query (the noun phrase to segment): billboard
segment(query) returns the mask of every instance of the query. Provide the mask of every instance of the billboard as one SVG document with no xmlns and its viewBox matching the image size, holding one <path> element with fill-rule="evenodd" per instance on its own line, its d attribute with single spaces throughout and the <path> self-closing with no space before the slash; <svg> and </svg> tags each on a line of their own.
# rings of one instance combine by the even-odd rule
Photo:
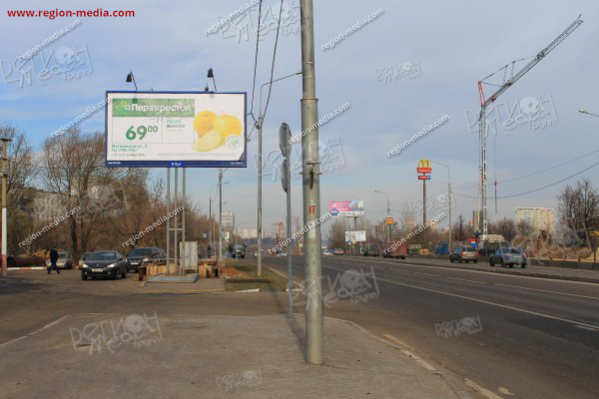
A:
<svg viewBox="0 0 599 399">
<path fill-rule="evenodd" d="M 242 168 L 247 167 L 246 148 L 246 93 L 169 92 L 106 91 L 106 113 L 105 166 L 112 167 L 215 167 Z"/>
<path fill-rule="evenodd" d="M 348 242 L 355 243 L 362 242 L 366 242 L 366 233 L 365 229 L 360 231 L 346 231 L 345 234 L 345 241 Z"/>
<path fill-rule="evenodd" d="M 329 213 L 333 216 L 338 216 L 355 217 L 364 215 L 364 200 L 352 200 L 350 201 L 331 201 L 329 204 Z"/>
</svg>

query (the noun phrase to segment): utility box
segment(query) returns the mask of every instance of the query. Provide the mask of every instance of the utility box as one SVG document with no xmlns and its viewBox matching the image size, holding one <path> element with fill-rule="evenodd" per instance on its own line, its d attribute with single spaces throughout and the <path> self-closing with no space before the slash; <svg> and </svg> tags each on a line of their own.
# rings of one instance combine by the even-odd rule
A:
<svg viewBox="0 0 599 399">
<path fill-rule="evenodd" d="M 185 259 L 185 269 L 190 270 L 197 271 L 199 258 L 198 259 L 199 243 L 197 242 L 185 242 L 185 247 L 183 242 L 179 242 L 180 259 L 181 265 L 183 265 L 183 259 Z"/>
</svg>

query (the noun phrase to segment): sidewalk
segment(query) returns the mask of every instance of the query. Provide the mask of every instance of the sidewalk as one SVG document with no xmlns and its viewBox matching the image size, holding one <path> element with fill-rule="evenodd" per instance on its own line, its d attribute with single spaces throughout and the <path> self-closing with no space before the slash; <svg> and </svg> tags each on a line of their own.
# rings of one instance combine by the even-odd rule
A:
<svg viewBox="0 0 599 399">
<path fill-rule="evenodd" d="M 106 398 L 117 397 L 140 398 L 335 398 L 471 398 L 478 397 L 451 375 L 426 369 L 395 348 L 379 341 L 351 323 L 335 319 L 325 319 L 325 365 L 319 366 L 305 364 L 303 350 L 303 316 L 297 315 L 291 321 L 281 315 L 248 317 L 242 316 L 162 317 L 158 315 L 117 315 L 83 314 L 64 318 L 37 333 L 0 346 L 1 365 L 0 398 Z"/>
</svg>

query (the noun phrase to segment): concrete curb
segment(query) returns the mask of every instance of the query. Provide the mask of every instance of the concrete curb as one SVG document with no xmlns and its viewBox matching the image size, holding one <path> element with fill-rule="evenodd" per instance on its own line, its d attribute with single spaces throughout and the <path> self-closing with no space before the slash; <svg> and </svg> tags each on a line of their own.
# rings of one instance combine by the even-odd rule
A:
<svg viewBox="0 0 599 399">
<path fill-rule="evenodd" d="M 438 264 L 426 263 L 422 262 L 414 263 L 409 262 L 410 258 L 409 257 L 405 260 L 398 262 L 391 259 L 375 259 L 381 262 L 392 263 L 396 264 L 407 263 L 413 265 L 444 268 L 451 269 L 465 270 L 483 272 L 532 277 L 560 280 L 565 280 L 599 284 L 599 276 L 596 278 L 581 276 L 559 275 L 540 272 L 526 272 L 510 269 L 493 268 L 489 265 L 489 269 L 475 269 L 464 266 L 454 266 Z M 364 257 L 350 255 L 347 257 L 364 259 Z"/>
<path fill-rule="evenodd" d="M 8 271 L 21 271 L 40 270 L 47 270 L 47 268 L 42 266 L 35 266 L 33 267 L 12 267 L 8 268 Z"/>
<path fill-rule="evenodd" d="M 384 338 L 379 337 L 356 323 L 348 320 L 325 316 L 325 318 L 342 322 L 350 325 L 366 336 L 382 343 L 400 352 L 408 358 L 431 373 L 440 377 L 460 399 L 473 399 L 477 397 L 473 394 L 478 391 L 461 380 L 452 373 L 441 371 L 434 367 L 418 356 L 409 351 L 404 346 Z M 409 349 L 414 350 L 411 346 Z"/>
</svg>

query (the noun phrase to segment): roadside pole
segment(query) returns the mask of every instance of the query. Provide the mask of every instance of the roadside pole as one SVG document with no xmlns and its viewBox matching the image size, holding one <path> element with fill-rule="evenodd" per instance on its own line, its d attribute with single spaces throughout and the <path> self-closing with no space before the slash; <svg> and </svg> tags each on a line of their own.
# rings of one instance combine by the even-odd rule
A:
<svg viewBox="0 0 599 399">
<path fill-rule="evenodd" d="M 291 249 L 292 224 L 291 193 L 291 173 L 290 169 L 291 137 L 291 133 L 289 127 L 286 123 L 283 123 L 280 128 L 279 133 L 279 141 L 281 152 L 284 158 L 282 176 L 281 175 L 283 189 L 286 193 L 286 199 L 287 215 L 286 222 L 288 274 L 288 282 L 287 286 L 288 294 L 288 317 L 291 318 L 293 314 L 293 297 L 292 256 Z"/>
<path fill-rule="evenodd" d="M 223 172 L 221 167 L 219 170 L 219 250 L 218 248 L 219 254 L 219 259 L 217 263 L 219 277 L 222 277 L 223 250 L 222 245 L 223 247 L 222 234 L 223 233 L 222 226 L 222 184 Z"/>
<path fill-rule="evenodd" d="M 10 140 L 6 138 L 2 138 L 2 207 L 2 238 L 1 271 L 1 276 L 6 278 L 8 269 L 7 266 L 7 180 L 6 182 L 7 174 L 7 144 Z"/>
<path fill-rule="evenodd" d="M 167 240 L 166 246 L 167 258 L 166 275 L 170 275 L 170 233 L 171 227 L 170 216 L 170 199 L 171 177 L 171 171 L 169 166 L 166 170 L 167 170 L 167 187 L 166 200 L 167 222 L 166 240 Z"/>
<path fill-rule="evenodd" d="M 314 25 L 313 0 L 301 0 L 301 29 L 303 93 L 302 104 L 302 134 L 306 133 L 302 139 L 302 154 L 303 206 L 304 222 L 308 230 L 304 235 L 306 272 L 305 279 L 309 283 L 305 293 L 307 297 L 306 312 L 306 362 L 317 365 L 323 364 L 323 341 L 322 337 L 323 329 L 323 311 L 321 278 L 322 274 L 321 253 L 321 231 L 319 222 L 320 214 L 320 186 L 318 113 L 316 93 L 314 43 Z"/>
</svg>

